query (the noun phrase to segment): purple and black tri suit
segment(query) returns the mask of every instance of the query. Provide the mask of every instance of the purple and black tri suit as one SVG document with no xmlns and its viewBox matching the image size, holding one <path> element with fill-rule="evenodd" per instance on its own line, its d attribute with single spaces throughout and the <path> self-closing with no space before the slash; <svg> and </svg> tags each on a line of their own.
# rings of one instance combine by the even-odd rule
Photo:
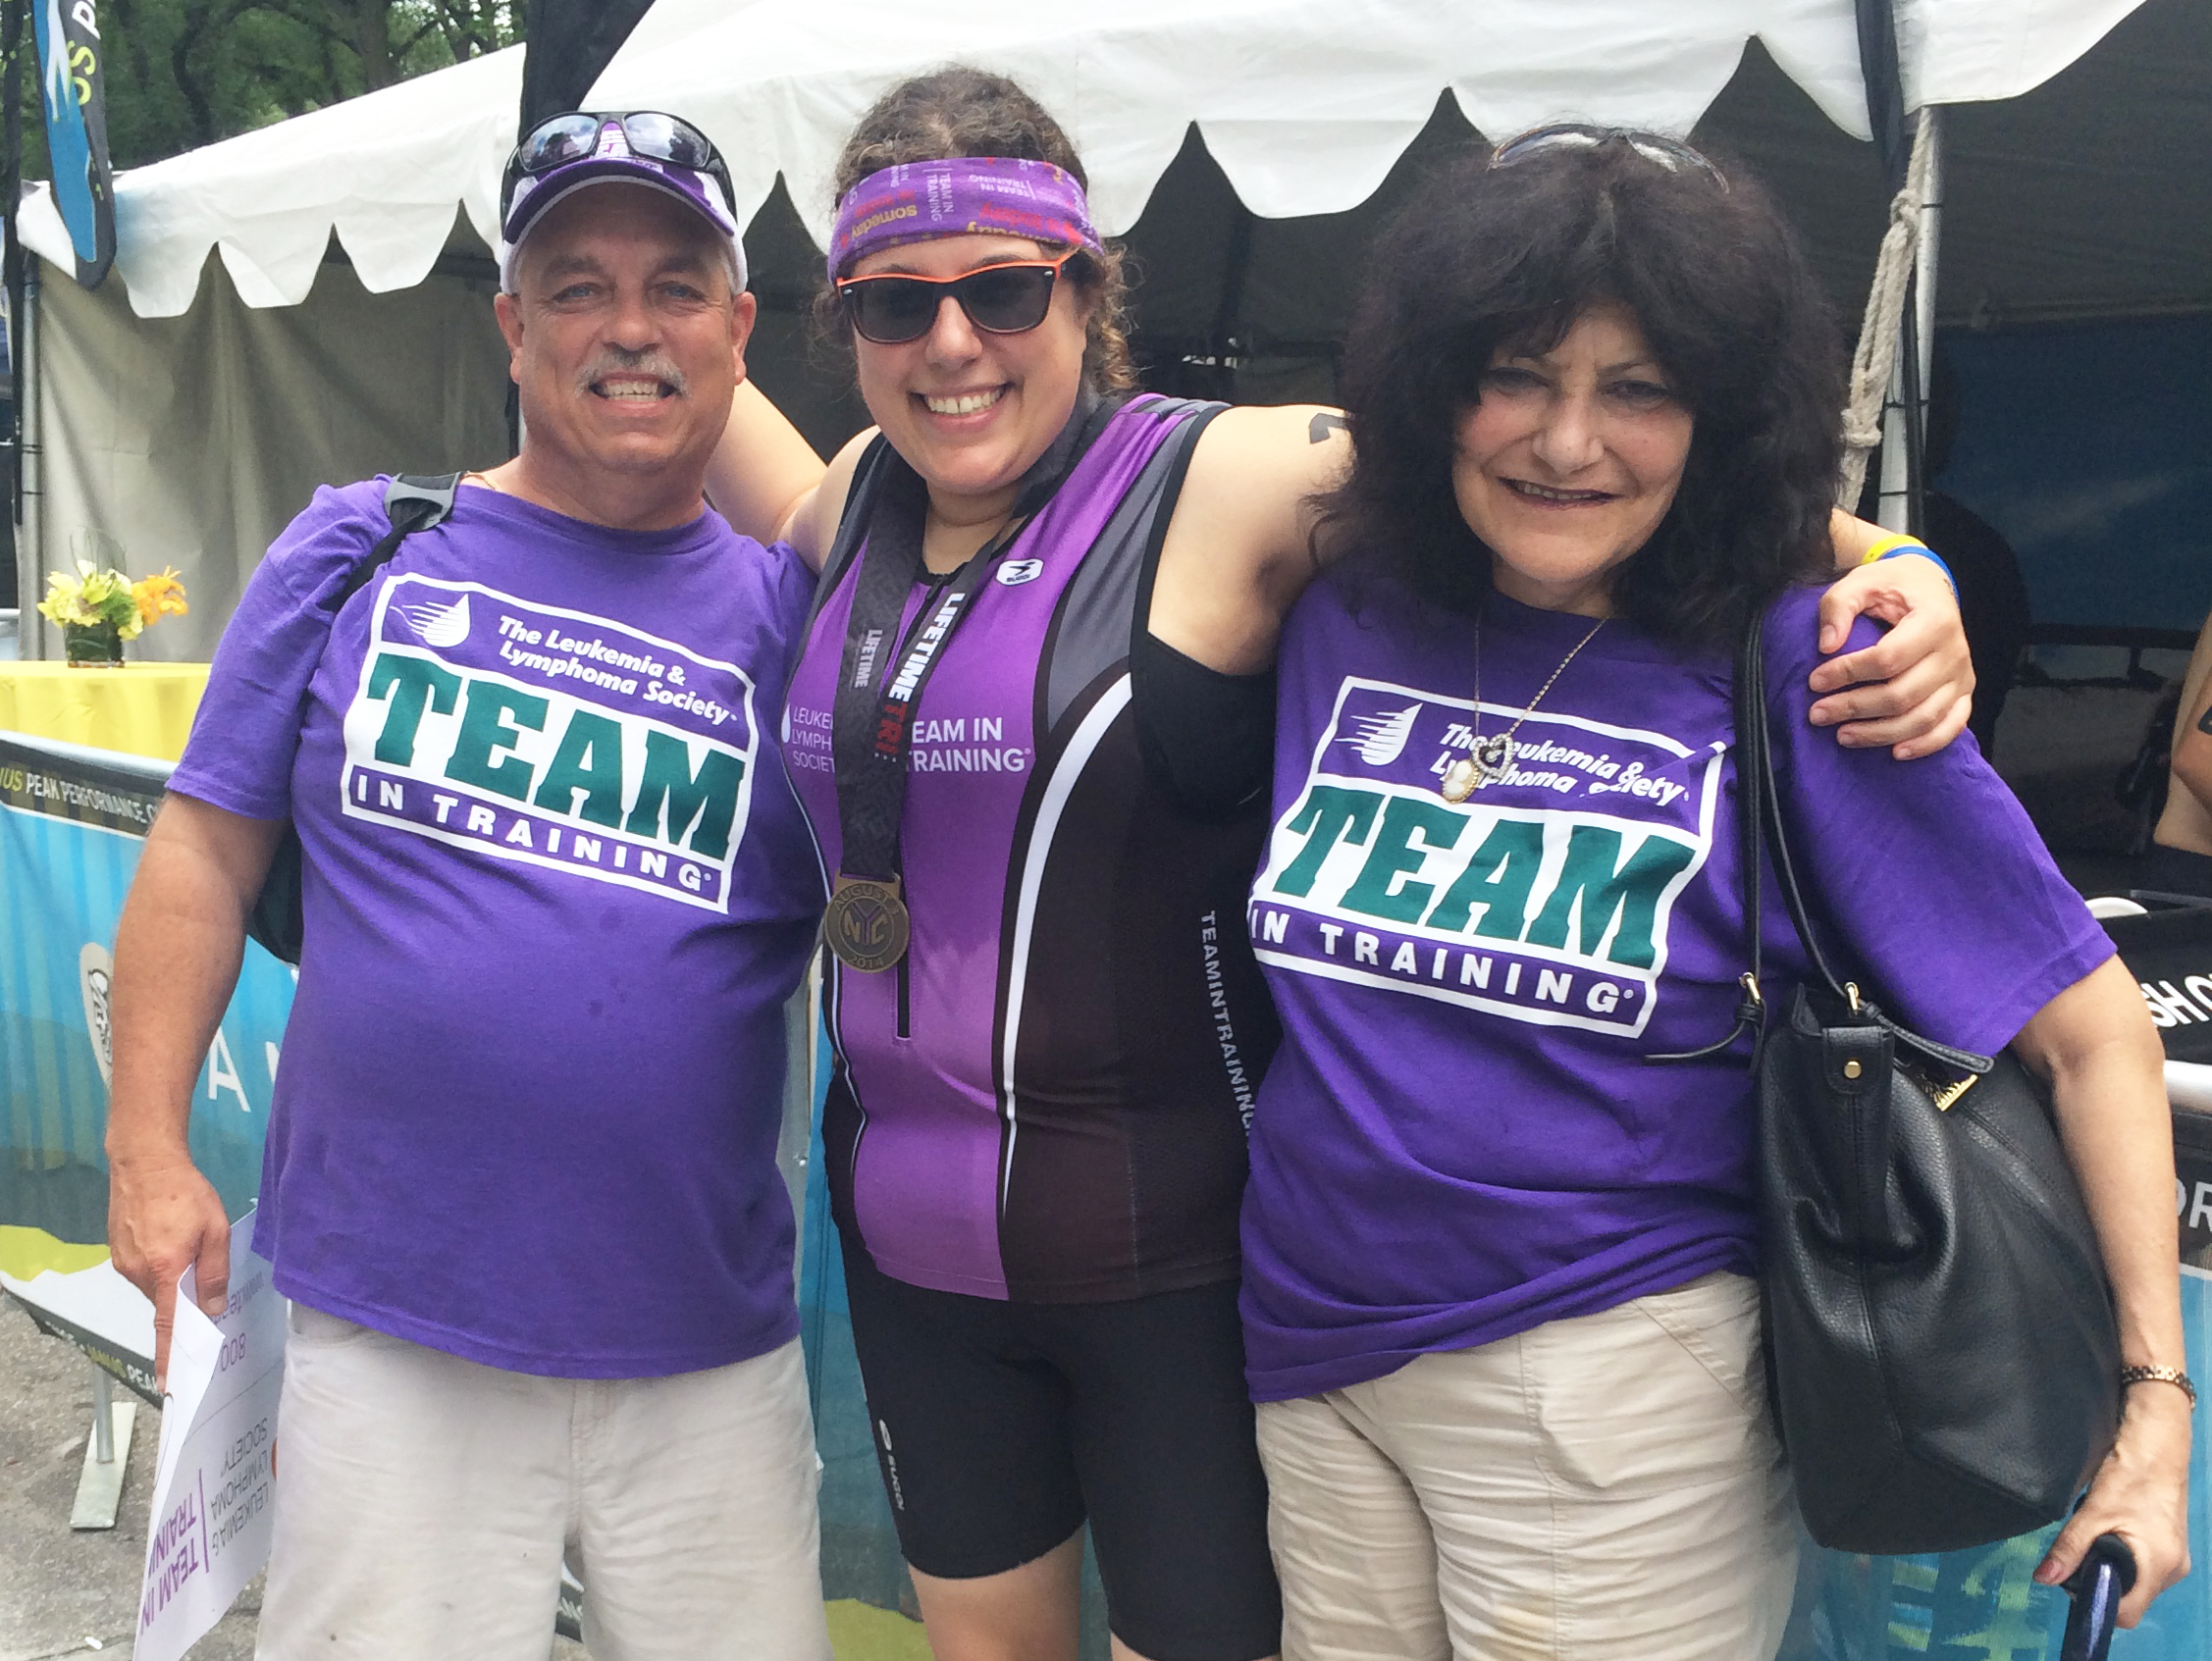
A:
<svg viewBox="0 0 2212 1661">
<path fill-rule="evenodd" d="M 899 847 L 911 943 L 895 968 L 864 974 L 831 960 L 824 998 L 836 1064 L 822 1118 L 828 1187 L 846 1250 L 856 1338 L 902 1546 L 917 1569 L 956 1579 L 997 1572 L 1041 1554 L 1090 1517 L 1116 1633 L 1140 1652 L 1251 1657 L 1273 1652 L 1278 1619 L 1235 1314 L 1247 1118 L 1279 1032 L 1247 941 L 1241 910 L 1264 826 L 1264 799 L 1220 818 L 1186 812 L 1145 765 L 1135 709 L 1147 697 L 1145 619 L 1155 564 L 1192 446 L 1215 406 L 1139 396 L 1115 412 L 1043 507 L 1001 552 L 937 660 L 914 709 Z M 857 576 L 871 540 L 920 536 L 926 497 L 914 472 L 885 447 L 862 468 L 791 684 L 783 738 L 787 766 L 832 876 L 843 856 L 832 732 Z M 907 601 L 898 641 L 936 588 L 922 581 Z"/>
<path fill-rule="evenodd" d="M 1132 718 L 1131 638 L 1186 453 L 1207 412 L 1194 404 L 1146 397 L 1122 410 L 1034 522 L 1008 548 L 937 665 L 916 715 L 900 846 L 912 942 L 898 968 L 868 975 L 835 966 L 825 997 L 837 1063 L 822 1125 L 835 1214 L 886 1275 L 935 1290 L 1031 1302 L 1106 1302 L 1234 1279 L 1238 1272 L 1237 1210 L 1245 1172 L 1245 1123 L 1276 1031 L 1242 930 L 1243 896 L 1258 844 L 1251 823 L 1204 824 L 1174 810 L 1143 771 Z M 830 873 L 842 853 L 829 726 L 852 596 L 850 561 L 814 620 L 789 695 L 784 753 Z"/>
</svg>

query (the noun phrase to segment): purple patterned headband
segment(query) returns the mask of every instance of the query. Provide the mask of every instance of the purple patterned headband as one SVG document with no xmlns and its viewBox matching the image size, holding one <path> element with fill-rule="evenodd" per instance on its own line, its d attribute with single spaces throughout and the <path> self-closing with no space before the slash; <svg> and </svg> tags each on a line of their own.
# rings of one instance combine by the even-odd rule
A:
<svg viewBox="0 0 2212 1661">
<path fill-rule="evenodd" d="M 973 234 L 996 234 L 1103 252 L 1081 185 L 1067 171 L 1046 162 L 997 157 L 958 157 L 893 165 L 866 177 L 848 192 L 839 206 L 828 258 L 829 277 L 835 282 L 865 257 L 883 249 L 937 237 Z"/>
</svg>

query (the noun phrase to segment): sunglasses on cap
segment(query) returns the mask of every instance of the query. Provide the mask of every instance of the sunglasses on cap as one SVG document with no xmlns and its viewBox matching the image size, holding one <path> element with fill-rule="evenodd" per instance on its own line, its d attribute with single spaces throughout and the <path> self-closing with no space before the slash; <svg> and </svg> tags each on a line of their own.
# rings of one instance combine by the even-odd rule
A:
<svg viewBox="0 0 2212 1661">
<path fill-rule="evenodd" d="M 620 129 L 631 155 L 705 174 L 713 179 L 734 215 L 734 192 L 726 166 L 710 139 L 690 123 L 664 113 L 643 111 L 623 114 L 571 112 L 552 117 L 531 130 L 512 152 L 504 172 L 501 196 L 502 220 L 511 208 L 516 185 L 524 179 L 541 176 L 566 165 L 592 157 L 599 145 L 602 132 L 609 124 Z"/>
<path fill-rule="evenodd" d="M 857 334 L 875 344 L 903 344 L 923 337 L 933 328 L 943 297 L 953 297 L 975 328 L 986 333 L 1006 335 L 1025 333 L 1040 325 L 1048 313 L 1055 285 L 1065 265 L 1082 251 L 1079 248 L 1050 261 L 1014 261 L 989 265 L 948 279 L 891 273 L 843 279 L 835 285 L 846 315 Z"/>
<path fill-rule="evenodd" d="M 1712 161 L 1684 142 L 1661 133 L 1577 123 L 1555 123 L 1536 128 L 1501 143 L 1492 153 L 1488 167 L 1495 170 L 1545 152 L 1565 149 L 1595 149 L 1611 142 L 1620 142 L 1647 160 L 1670 172 L 1694 172 L 1704 175 L 1725 191 L 1728 182 Z"/>
</svg>

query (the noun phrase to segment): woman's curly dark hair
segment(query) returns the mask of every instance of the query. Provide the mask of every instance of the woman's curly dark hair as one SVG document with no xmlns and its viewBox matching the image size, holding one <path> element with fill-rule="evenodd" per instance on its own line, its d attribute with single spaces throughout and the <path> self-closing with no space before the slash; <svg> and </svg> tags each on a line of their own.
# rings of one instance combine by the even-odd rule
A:
<svg viewBox="0 0 2212 1661">
<path fill-rule="evenodd" d="M 900 163 L 959 157 L 998 157 L 1048 162 L 1063 169 L 1087 189 L 1087 178 L 1071 140 L 1044 108 L 1012 78 L 968 66 L 953 65 L 899 82 L 865 113 L 842 150 L 832 179 L 835 202 L 869 175 Z M 1128 337 L 1128 280 L 1123 249 L 1109 240 L 1101 257 L 1080 252 L 1065 270 L 1091 304 L 1083 365 L 1085 382 L 1099 393 L 1132 389 L 1137 382 Z M 825 281 L 815 301 L 813 321 L 817 341 L 833 350 L 850 350 L 850 337 L 834 287 Z"/>
<path fill-rule="evenodd" d="M 1342 389 L 1356 456 L 1343 485 L 1319 499 L 1317 538 L 1447 609 L 1474 612 L 1490 591 L 1490 551 L 1463 521 L 1452 489 L 1456 430 L 1498 349 L 1549 351 L 1589 308 L 1609 302 L 1625 307 L 1695 422 L 1690 453 L 1674 502 L 1648 543 L 1618 570 L 1611 598 L 1618 615 L 1655 635 L 1687 642 L 1726 643 L 1752 608 L 1830 566 L 1829 513 L 1838 470 L 1843 381 L 1839 334 L 1797 241 L 1763 188 L 1733 168 L 1727 185 L 1684 161 L 1664 166 L 1617 135 L 1593 145 L 1546 147 L 1495 168 L 1484 151 L 1438 171 L 1381 237 L 1344 352 Z"/>
</svg>

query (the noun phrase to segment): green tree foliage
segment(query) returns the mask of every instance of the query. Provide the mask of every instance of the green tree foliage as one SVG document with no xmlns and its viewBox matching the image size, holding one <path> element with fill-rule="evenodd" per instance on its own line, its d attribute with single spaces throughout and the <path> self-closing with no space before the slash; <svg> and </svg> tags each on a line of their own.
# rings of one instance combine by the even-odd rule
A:
<svg viewBox="0 0 2212 1661">
<path fill-rule="evenodd" d="M 525 0 L 101 0 L 99 10 L 110 152 L 117 170 L 137 166 L 512 44 L 523 36 Z M 25 173 L 34 178 L 46 173 L 34 92 L 26 77 Z"/>
</svg>

